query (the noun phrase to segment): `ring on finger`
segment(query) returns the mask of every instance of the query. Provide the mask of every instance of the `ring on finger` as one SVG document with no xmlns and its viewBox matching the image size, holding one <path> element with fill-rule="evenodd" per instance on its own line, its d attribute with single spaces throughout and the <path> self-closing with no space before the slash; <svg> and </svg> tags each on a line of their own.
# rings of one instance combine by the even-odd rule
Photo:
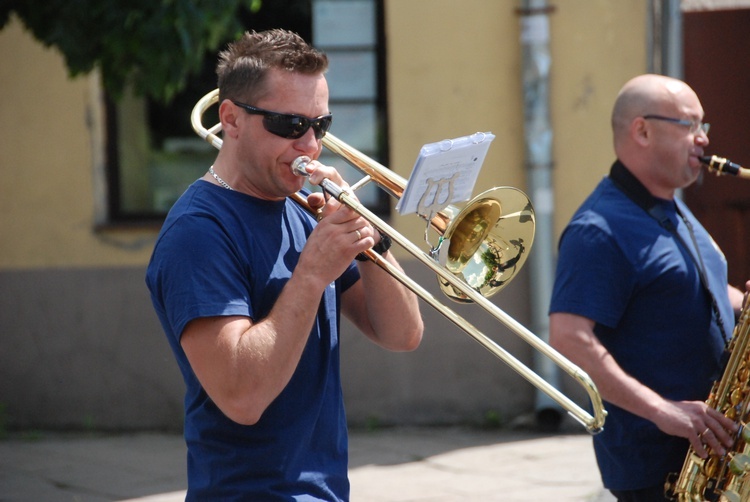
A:
<svg viewBox="0 0 750 502">
<path fill-rule="evenodd" d="M 357 230 L 355 230 L 356 235 L 357 237 L 357 241 L 361 240 L 362 238 L 361 234 L 358 228 Z"/>
</svg>

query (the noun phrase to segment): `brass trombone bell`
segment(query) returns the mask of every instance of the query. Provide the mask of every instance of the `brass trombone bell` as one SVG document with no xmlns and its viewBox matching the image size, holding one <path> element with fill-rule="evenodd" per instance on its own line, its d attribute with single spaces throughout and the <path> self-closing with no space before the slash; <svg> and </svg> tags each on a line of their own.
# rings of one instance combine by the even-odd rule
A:
<svg viewBox="0 0 750 502">
<path fill-rule="evenodd" d="M 447 252 L 438 249 L 435 253 L 443 266 L 452 273 L 460 277 L 483 296 L 490 297 L 505 287 L 520 270 L 526 260 L 534 239 L 535 219 L 532 204 L 522 191 L 511 187 L 495 187 L 476 196 L 461 209 L 451 204 L 437 213 L 429 222 L 429 227 L 436 232 L 442 241 L 449 241 Z M 403 196 L 407 182 L 404 178 L 329 133 L 322 140 L 323 146 L 366 175 L 392 196 L 399 199 Z M 468 296 L 438 276 L 438 281 L 442 292 L 452 300 L 461 303 L 471 303 Z"/>
<path fill-rule="evenodd" d="M 450 220 L 443 237 L 449 241 L 449 248 L 444 265 L 448 271 L 462 278 L 469 285 L 487 299 L 501 290 L 514 278 L 525 262 L 534 239 L 535 223 L 534 211 L 528 198 L 522 191 L 511 187 L 495 187 L 478 195 L 454 216 L 455 206 L 450 206 L 443 211 Z M 441 289 L 445 295 L 457 302 L 469 302 L 466 296 L 448 283 L 438 277 Z"/>
</svg>

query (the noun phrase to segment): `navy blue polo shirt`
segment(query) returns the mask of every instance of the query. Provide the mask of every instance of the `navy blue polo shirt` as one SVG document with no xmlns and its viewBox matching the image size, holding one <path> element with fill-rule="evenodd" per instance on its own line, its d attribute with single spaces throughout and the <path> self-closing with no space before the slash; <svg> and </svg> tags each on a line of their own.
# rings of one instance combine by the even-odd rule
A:
<svg viewBox="0 0 750 502">
<path fill-rule="evenodd" d="M 595 334 L 625 371 L 669 400 L 706 400 L 714 380 L 719 378 L 724 342 L 716 322 L 712 321 L 711 299 L 703 287 L 695 264 L 683 245 L 667 230 L 617 188 L 609 178 L 605 178 L 577 211 L 561 237 L 556 275 L 550 311 L 575 314 L 595 321 Z M 688 440 L 663 434 L 653 423 L 605 402 L 608 416 L 602 433 L 594 437 L 595 451 L 605 487 L 617 490 L 645 488 L 663 483 L 668 473 L 680 471 L 689 445 Z M 684 241 L 692 245 L 693 240 L 675 208 L 691 221 L 709 281 L 721 310 L 726 333 L 731 334 L 734 315 L 728 299 L 726 261 L 711 238 L 681 201 L 659 200 L 659 204 L 676 226 Z"/>
</svg>

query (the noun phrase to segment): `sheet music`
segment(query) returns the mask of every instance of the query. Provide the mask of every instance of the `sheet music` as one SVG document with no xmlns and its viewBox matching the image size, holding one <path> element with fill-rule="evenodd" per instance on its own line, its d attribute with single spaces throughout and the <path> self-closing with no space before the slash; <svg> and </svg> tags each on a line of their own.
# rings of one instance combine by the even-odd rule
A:
<svg viewBox="0 0 750 502">
<path fill-rule="evenodd" d="M 396 207 L 400 214 L 418 213 L 422 216 L 429 216 L 450 204 L 469 200 L 489 147 L 495 136 L 488 132 L 479 132 L 472 135 L 428 144 L 422 147 L 404 192 Z M 425 207 L 430 214 L 424 214 Z"/>
</svg>

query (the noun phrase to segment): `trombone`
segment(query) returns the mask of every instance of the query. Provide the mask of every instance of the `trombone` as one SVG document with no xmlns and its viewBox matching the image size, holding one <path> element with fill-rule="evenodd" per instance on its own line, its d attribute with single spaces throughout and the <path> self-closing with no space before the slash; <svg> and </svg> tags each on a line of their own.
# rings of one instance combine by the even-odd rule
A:
<svg viewBox="0 0 750 502">
<path fill-rule="evenodd" d="M 596 386 L 586 373 L 490 301 L 488 297 L 502 289 L 518 271 L 525 260 L 533 235 L 534 217 L 530 202 L 520 190 L 507 187 L 493 188 L 473 198 L 461 212 L 449 205 L 427 223 L 449 243 L 444 266 L 437 260 L 437 249 L 427 253 L 411 242 L 359 202 L 352 193 L 372 180 L 397 199 L 402 196 L 406 186 L 405 179 L 328 133 L 322 138 L 323 146 L 362 172 L 366 176 L 346 190 L 325 179 L 321 185 L 324 190 L 358 213 L 436 274 L 442 291 L 455 302 L 474 302 L 537 350 L 546 356 L 581 385 L 590 399 L 593 415 L 582 408 L 455 312 L 416 282 L 373 251 L 365 251 L 367 257 L 427 303 L 557 403 L 592 434 L 601 432 L 607 414 Z M 191 113 L 191 123 L 197 134 L 219 150 L 222 145 L 220 122 L 209 128 L 203 127 L 202 118 L 206 110 L 218 102 L 218 89 L 208 93 L 197 102 Z M 523 228 L 520 238 L 510 239 L 502 235 L 504 225 Z M 290 197 L 308 210 L 312 211 L 303 195 L 296 193 Z M 516 252 L 507 258 L 508 250 Z"/>
</svg>

